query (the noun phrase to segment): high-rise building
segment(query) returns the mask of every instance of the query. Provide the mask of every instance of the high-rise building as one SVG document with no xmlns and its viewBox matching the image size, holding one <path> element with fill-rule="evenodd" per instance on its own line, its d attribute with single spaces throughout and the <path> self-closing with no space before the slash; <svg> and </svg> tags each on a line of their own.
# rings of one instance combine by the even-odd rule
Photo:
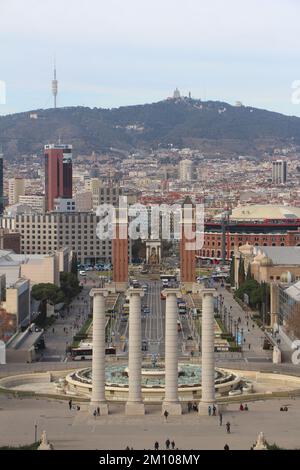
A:
<svg viewBox="0 0 300 470">
<path fill-rule="evenodd" d="M 283 160 L 277 160 L 272 162 L 272 180 L 273 184 L 282 184 L 286 183 L 287 179 L 287 162 Z"/>
<path fill-rule="evenodd" d="M 4 206 L 3 195 L 3 155 L 0 150 L 0 215 L 4 214 L 3 213 Z"/>
<path fill-rule="evenodd" d="M 72 199 L 72 145 L 56 144 L 45 145 L 45 205 L 47 211 L 52 211 L 54 208 L 54 200 L 58 198 L 63 198 Z"/>
<path fill-rule="evenodd" d="M 193 169 L 193 163 L 191 160 L 185 159 L 183 160 L 181 160 L 179 164 L 179 179 L 183 182 L 187 182 L 192 180 L 193 178 L 193 173 L 192 175 Z"/>
<path fill-rule="evenodd" d="M 13 205 L 18 203 L 19 201 L 20 196 L 24 196 L 25 194 L 25 182 L 24 178 L 16 177 L 14 178 L 9 179 L 9 205 Z"/>
</svg>

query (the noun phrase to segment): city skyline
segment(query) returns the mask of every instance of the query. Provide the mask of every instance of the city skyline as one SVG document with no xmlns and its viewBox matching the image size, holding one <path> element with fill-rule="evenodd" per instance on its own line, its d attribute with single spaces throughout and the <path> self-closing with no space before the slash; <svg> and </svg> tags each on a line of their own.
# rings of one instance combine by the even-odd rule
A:
<svg viewBox="0 0 300 470">
<path fill-rule="evenodd" d="M 2 2 L 0 24 L 1 79 L 6 85 L 6 103 L 0 105 L 0 115 L 36 109 L 52 107 L 51 81 L 53 76 L 53 60 L 56 55 L 57 69 L 57 78 L 59 82 L 58 107 L 71 106 L 112 107 L 158 101 L 171 95 L 176 85 L 186 96 L 190 90 L 193 97 L 225 101 L 233 104 L 238 100 L 247 105 L 268 109 L 291 115 L 300 115 L 300 105 L 292 103 L 293 85 L 300 77 L 297 70 L 299 43 L 297 32 L 297 21 L 300 6 L 293 1 L 283 3 L 278 1 L 248 2 L 242 6 L 235 0 L 226 3 L 226 7 L 218 0 L 211 2 L 179 1 L 176 7 L 168 0 L 162 6 L 156 1 L 150 6 L 140 5 L 134 0 L 125 3 L 115 0 L 108 5 L 100 5 L 92 0 L 88 10 L 84 10 L 78 1 L 70 2 L 39 2 L 28 0 L 25 9 L 19 0 Z M 17 73 L 13 64 L 19 64 L 23 74 Z"/>
</svg>

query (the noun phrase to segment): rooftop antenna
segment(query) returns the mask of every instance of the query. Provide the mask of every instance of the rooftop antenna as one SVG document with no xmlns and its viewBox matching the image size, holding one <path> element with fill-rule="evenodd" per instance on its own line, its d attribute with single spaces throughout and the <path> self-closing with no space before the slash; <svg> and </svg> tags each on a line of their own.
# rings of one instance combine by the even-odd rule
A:
<svg viewBox="0 0 300 470">
<path fill-rule="evenodd" d="M 56 60 L 54 57 L 54 77 L 52 81 L 52 92 L 54 99 L 54 109 L 58 108 L 57 107 L 57 103 L 58 85 L 58 81 L 56 77 Z"/>
</svg>

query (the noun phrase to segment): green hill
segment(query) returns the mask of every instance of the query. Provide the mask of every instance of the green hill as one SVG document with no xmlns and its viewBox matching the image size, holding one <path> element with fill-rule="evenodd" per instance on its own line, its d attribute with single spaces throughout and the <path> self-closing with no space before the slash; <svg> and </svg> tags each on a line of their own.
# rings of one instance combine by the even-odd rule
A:
<svg viewBox="0 0 300 470">
<path fill-rule="evenodd" d="M 65 143 L 72 143 L 74 147 L 74 154 L 89 154 L 93 151 L 104 152 L 112 148 L 128 151 L 138 148 L 155 148 L 159 145 L 171 144 L 181 147 L 189 146 L 197 148 L 204 152 L 230 154 L 248 154 L 269 152 L 278 146 L 300 145 L 300 118 L 288 116 L 255 108 L 230 106 L 228 103 L 194 100 L 186 98 L 178 100 L 166 100 L 156 103 L 108 109 L 79 107 L 39 110 L 0 117 L 0 142 L 7 158 L 15 158 L 22 154 L 40 154 L 45 143 L 54 142 L 60 138 Z M 30 113 L 37 113 L 38 119 L 30 119 Z"/>
</svg>

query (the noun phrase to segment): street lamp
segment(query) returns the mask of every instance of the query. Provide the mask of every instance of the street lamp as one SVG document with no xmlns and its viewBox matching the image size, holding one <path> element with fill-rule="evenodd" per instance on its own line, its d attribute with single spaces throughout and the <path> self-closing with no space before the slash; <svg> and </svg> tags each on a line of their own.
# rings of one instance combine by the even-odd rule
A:
<svg viewBox="0 0 300 470">
<path fill-rule="evenodd" d="M 36 444 L 37 440 L 37 428 L 38 426 L 36 421 L 34 424 L 34 441 Z"/>
<path fill-rule="evenodd" d="M 235 341 L 237 344 L 237 322 L 235 319 L 234 324 L 234 331 Z"/>
</svg>

